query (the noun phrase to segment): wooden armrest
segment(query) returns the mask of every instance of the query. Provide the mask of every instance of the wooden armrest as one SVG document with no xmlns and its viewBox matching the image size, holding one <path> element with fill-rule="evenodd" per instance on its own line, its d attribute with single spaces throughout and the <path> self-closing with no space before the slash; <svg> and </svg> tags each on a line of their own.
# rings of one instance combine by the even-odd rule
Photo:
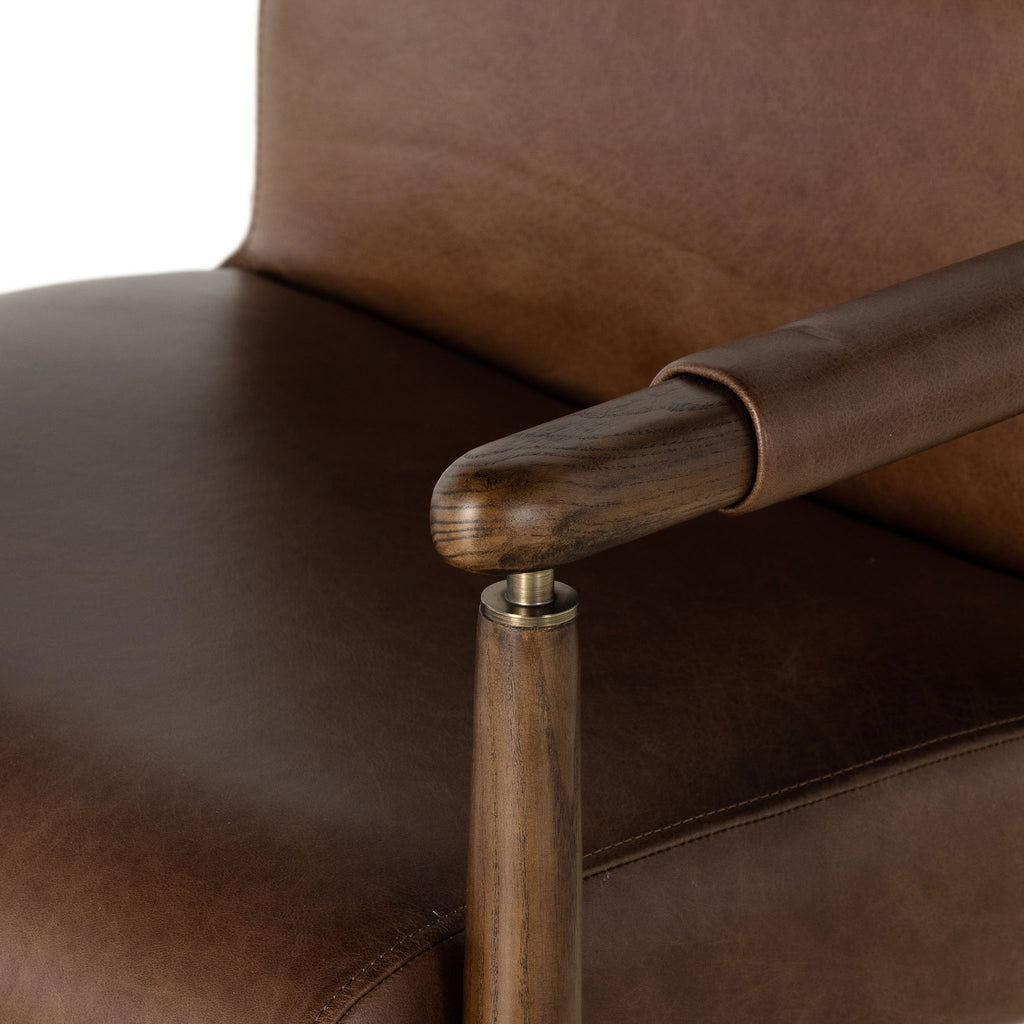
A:
<svg viewBox="0 0 1024 1024">
<path fill-rule="evenodd" d="M 819 488 L 1024 412 L 1024 246 L 1021 242 L 824 311 L 765 334 L 734 341 L 666 366 L 654 386 L 479 447 L 454 463 L 436 484 L 431 515 L 434 546 L 450 564 L 476 572 L 509 573 L 556 567 L 718 508 L 748 511 Z"/>
<path fill-rule="evenodd" d="M 476 448 L 451 464 L 435 486 L 431 510 L 431 530 L 436 549 L 452 565 L 475 572 L 499 574 L 559 566 L 741 500 L 753 485 L 757 456 L 753 426 L 742 402 L 724 386 L 690 377 L 681 377 L 580 411 Z"/>
</svg>

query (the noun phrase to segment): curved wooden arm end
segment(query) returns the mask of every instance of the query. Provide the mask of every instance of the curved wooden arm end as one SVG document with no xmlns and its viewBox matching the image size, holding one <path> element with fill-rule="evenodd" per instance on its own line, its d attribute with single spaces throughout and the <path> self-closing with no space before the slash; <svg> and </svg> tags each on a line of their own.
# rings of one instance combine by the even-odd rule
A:
<svg viewBox="0 0 1024 1024">
<path fill-rule="evenodd" d="M 556 567 L 741 500 L 752 487 L 758 451 L 750 419 L 742 403 L 727 388 L 694 378 L 678 378 L 557 419 L 474 449 L 449 466 L 436 485 L 431 506 L 431 532 L 436 549 L 451 565 L 474 572 L 500 574 Z"/>
</svg>

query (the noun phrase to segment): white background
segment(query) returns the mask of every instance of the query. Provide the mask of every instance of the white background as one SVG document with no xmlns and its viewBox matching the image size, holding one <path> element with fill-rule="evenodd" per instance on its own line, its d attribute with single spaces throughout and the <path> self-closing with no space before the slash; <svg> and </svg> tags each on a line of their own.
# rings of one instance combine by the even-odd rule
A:
<svg viewBox="0 0 1024 1024">
<path fill-rule="evenodd" d="M 215 266 L 237 246 L 247 226 L 253 179 L 257 0 L 178 0 L 168 4 L 143 0 L 0 0 L 0 293 L 57 281 Z"/>
</svg>

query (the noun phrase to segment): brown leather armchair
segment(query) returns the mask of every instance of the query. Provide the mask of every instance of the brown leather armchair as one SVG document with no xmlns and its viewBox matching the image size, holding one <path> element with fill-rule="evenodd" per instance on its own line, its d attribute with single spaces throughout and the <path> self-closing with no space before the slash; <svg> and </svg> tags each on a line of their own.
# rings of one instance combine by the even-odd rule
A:
<svg viewBox="0 0 1024 1024">
<path fill-rule="evenodd" d="M 1024 213 L 1021 209 L 1024 9 L 1012 3 L 603 2 L 586 6 L 383 0 L 263 0 L 258 188 L 250 236 L 226 266 L 213 271 L 59 286 L 0 298 L 0 1016 L 4 1022 L 448 1023 L 461 1017 L 465 960 L 471 1021 L 612 1021 L 1003 1022 L 1024 1020 L 1024 425 Z M 437 550 L 456 566 L 502 573 L 482 612 L 473 728 L 473 616 L 481 581 L 440 563 L 425 516 L 439 474 L 431 513 Z M 577 702 L 574 600 L 546 571 L 565 565 L 581 603 L 582 684 Z M 665 527 L 718 507 L 757 512 Z"/>
</svg>

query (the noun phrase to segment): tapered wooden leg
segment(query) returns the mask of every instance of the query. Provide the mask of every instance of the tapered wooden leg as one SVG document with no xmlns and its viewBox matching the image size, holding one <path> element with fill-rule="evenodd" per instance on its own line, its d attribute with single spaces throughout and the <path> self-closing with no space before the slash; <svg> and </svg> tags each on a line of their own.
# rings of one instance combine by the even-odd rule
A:
<svg viewBox="0 0 1024 1024">
<path fill-rule="evenodd" d="M 465 1024 L 581 1024 L 581 877 L 579 717 L 579 675 L 574 593 L 560 586 L 561 621 L 553 625 L 514 624 L 489 617 L 487 593 L 479 616 L 468 886 Z M 544 620 L 543 606 L 531 612 L 534 624 Z"/>
</svg>

